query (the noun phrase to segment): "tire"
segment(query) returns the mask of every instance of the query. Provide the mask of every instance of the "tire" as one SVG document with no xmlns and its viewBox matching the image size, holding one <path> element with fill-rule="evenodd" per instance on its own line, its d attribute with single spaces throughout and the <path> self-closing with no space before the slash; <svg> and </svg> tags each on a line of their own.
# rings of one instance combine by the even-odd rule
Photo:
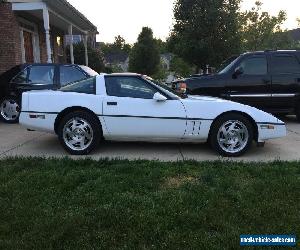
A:
<svg viewBox="0 0 300 250">
<path fill-rule="evenodd" d="M 14 124 L 19 122 L 20 110 L 21 112 L 20 104 L 18 98 L 14 96 L 7 96 L 3 98 L 0 103 L 0 119 L 6 123 Z"/>
<path fill-rule="evenodd" d="M 101 125 L 97 117 L 87 112 L 83 111 L 75 111 L 64 116 L 60 122 L 58 128 L 58 137 L 60 142 L 67 152 L 73 155 L 86 155 L 88 154 L 97 147 L 102 137 L 102 132 Z"/>
<path fill-rule="evenodd" d="M 210 134 L 210 143 L 213 148 L 221 155 L 227 157 L 236 157 L 240 156 L 246 152 L 251 146 L 254 138 L 254 129 L 251 123 L 247 118 L 240 114 L 233 113 L 229 113 L 222 116 L 217 120 L 213 123 Z"/>
</svg>

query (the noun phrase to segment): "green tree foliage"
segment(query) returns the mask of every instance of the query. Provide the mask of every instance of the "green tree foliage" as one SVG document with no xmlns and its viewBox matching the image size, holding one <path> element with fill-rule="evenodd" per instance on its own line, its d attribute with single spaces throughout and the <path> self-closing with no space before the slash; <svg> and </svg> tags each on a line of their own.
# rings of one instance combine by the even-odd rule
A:
<svg viewBox="0 0 300 250">
<path fill-rule="evenodd" d="M 152 29 L 147 27 L 143 27 L 142 31 L 139 35 L 138 40 L 134 45 L 131 52 L 130 56 L 129 65 L 129 71 L 147 75 L 151 76 L 156 74 L 159 70 L 160 60 L 160 56 L 159 49 L 157 43 L 153 37 Z"/>
<path fill-rule="evenodd" d="M 260 1 L 256 1 L 255 5 L 252 9 L 241 14 L 241 31 L 242 36 L 243 50 L 253 51 L 257 50 L 276 49 L 289 49 L 292 45 L 292 41 L 287 32 L 281 28 L 284 21 L 286 21 L 287 17 L 286 13 L 280 10 L 277 16 L 271 16 L 268 12 L 264 12 L 261 10 L 262 4 Z"/>
<path fill-rule="evenodd" d="M 163 54 L 168 52 L 167 48 L 167 44 L 166 42 L 161 40 L 162 39 L 155 39 L 156 42 L 159 50 L 160 54 Z"/>
<path fill-rule="evenodd" d="M 131 50 L 131 45 L 126 43 L 125 39 L 121 36 L 119 35 L 115 37 L 115 39 L 114 43 L 100 43 L 100 47 L 104 55 L 111 54 L 125 53 L 129 55 L 129 54 Z"/>
<path fill-rule="evenodd" d="M 239 16 L 240 0 L 176 0 L 174 8 L 174 15 L 175 23 L 169 39 L 169 49 L 176 54 L 188 62 L 197 66 L 197 68 L 205 68 L 207 64 L 214 65 L 218 65 L 226 58 L 233 54 L 240 52 L 241 42 L 239 31 Z"/>
<path fill-rule="evenodd" d="M 89 46 L 88 47 L 88 55 L 89 67 L 99 73 L 105 71 L 105 68 L 103 60 L 103 56 L 101 52 L 100 51 Z M 74 62 L 77 64 L 81 65 L 85 65 L 85 48 L 83 43 L 79 43 L 74 45 Z M 70 63 L 70 51 L 68 47 L 67 53 L 68 63 Z"/>
<path fill-rule="evenodd" d="M 170 71 L 175 72 L 176 75 L 180 77 L 187 77 L 193 73 L 194 69 L 191 65 L 186 62 L 181 58 L 175 55 L 171 61 L 170 67 Z"/>
</svg>

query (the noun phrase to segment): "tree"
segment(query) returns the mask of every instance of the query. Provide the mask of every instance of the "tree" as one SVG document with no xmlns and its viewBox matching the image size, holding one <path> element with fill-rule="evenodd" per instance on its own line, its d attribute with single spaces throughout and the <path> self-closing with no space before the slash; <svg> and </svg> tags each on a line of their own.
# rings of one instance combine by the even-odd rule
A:
<svg viewBox="0 0 300 250">
<path fill-rule="evenodd" d="M 176 72 L 175 73 L 175 74 L 181 77 L 187 77 L 192 74 L 194 69 L 193 68 L 190 64 L 186 63 L 183 59 L 175 55 L 171 61 L 170 66 L 170 71 Z"/>
<path fill-rule="evenodd" d="M 152 29 L 147 27 L 142 27 L 142 31 L 139 35 L 138 40 L 134 45 L 131 52 L 130 56 L 129 65 L 129 71 L 147 75 L 151 76 L 158 72 L 160 63 L 160 56 L 158 47 L 153 35 Z"/>
<path fill-rule="evenodd" d="M 89 67 L 99 73 L 105 71 L 105 68 L 103 60 L 103 56 L 101 52 L 89 46 L 88 47 L 88 55 Z M 83 43 L 77 43 L 79 44 L 74 44 L 74 53 L 73 51 L 74 56 L 74 60 L 76 64 L 85 65 L 85 48 Z M 67 54 L 68 61 L 70 64 L 70 51 L 68 47 Z"/>
<path fill-rule="evenodd" d="M 131 49 L 131 45 L 126 43 L 125 39 L 121 36 L 119 35 L 115 37 L 115 39 L 114 43 L 100 43 L 100 48 L 104 55 L 111 54 L 124 53 L 129 54 Z"/>
<path fill-rule="evenodd" d="M 163 54 L 168 52 L 167 48 L 167 44 L 166 42 L 161 40 L 162 39 L 155 39 L 156 42 L 159 50 L 160 54 Z"/>
<path fill-rule="evenodd" d="M 176 54 L 181 57 L 186 61 L 197 66 L 197 72 L 201 68 L 206 68 L 206 64 L 214 65 L 218 65 L 226 58 L 233 54 L 239 53 L 241 45 L 240 41 L 239 28 L 240 27 L 239 16 L 240 0 L 176 0 L 174 7 L 174 13 L 175 23 L 168 41 L 169 49 Z"/>
<path fill-rule="evenodd" d="M 252 9 L 241 14 L 241 28 L 243 48 L 245 50 L 251 51 L 271 49 L 289 49 L 292 45 L 292 40 L 287 32 L 281 28 L 284 21 L 286 21 L 287 16 L 284 11 L 279 11 L 278 16 L 271 16 L 268 12 L 264 12 L 261 10 L 262 4 L 260 1 L 256 1 L 255 5 Z"/>
</svg>

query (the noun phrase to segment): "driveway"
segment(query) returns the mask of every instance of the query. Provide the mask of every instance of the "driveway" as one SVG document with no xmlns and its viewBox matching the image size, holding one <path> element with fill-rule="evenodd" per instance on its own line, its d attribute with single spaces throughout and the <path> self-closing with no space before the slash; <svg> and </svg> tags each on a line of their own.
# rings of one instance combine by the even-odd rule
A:
<svg viewBox="0 0 300 250">
<path fill-rule="evenodd" d="M 148 143 L 140 143 L 132 142 L 128 143 L 122 142 L 103 142 L 95 152 L 89 156 L 94 159 L 107 158 L 136 159 L 156 159 L 164 161 L 191 160 L 196 160 L 201 161 L 222 159 L 206 144 L 188 144 Z M 11 156 L 27 156 L 48 157 L 63 157 L 68 156 L 59 143 L 55 135 L 37 132 L 30 132 L 18 125 L 11 125 L 0 123 L 0 158 Z M 300 146 L 300 123 L 296 122 L 295 118 L 291 116 L 285 119 L 288 129 L 288 136 L 284 138 L 268 141 L 264 148 L 257 148 L 255 144 L 245 156 L 236 159 L 246 161 L 261 161 L 284 160 L 300 160 L 300 156 L 299 152 Z M 84 158 L 82 157 L 71 157 L 74 158 Z"/>
</svg>

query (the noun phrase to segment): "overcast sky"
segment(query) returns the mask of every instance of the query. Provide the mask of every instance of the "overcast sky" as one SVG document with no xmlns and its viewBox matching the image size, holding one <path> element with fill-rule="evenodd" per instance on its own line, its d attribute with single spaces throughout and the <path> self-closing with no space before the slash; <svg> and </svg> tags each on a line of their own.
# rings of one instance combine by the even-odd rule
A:
<svg viewBox="0 0 300 250">
<path fill-rule="evenodd" d="M 160 38 L 164 40 L 168 35 L 173 23 L 173 5 L 176 0 L 83 0 L 67 0 L 98 27 L 99 35 L 97 39 L 98 41 L 109 42 L 113 42 L 116 35 L 121 35 L 130 43 L 134 43 L 143 26 L 147 26 L 153 29 L 155 37 Z M 286 28 L 290 29 L 297 28 L 296 18 L 300 16 L 300 0 L 262 0 L 263 4 L 263 9 L 272 14 L 276 14 L 280 10 L 285 10 L 288 15 L 288 19 L 284 26 Z M 254 4 L 255 0 L 244 0 L 242 6 L 243 9 L 250 9 Z"/>
</svg>

